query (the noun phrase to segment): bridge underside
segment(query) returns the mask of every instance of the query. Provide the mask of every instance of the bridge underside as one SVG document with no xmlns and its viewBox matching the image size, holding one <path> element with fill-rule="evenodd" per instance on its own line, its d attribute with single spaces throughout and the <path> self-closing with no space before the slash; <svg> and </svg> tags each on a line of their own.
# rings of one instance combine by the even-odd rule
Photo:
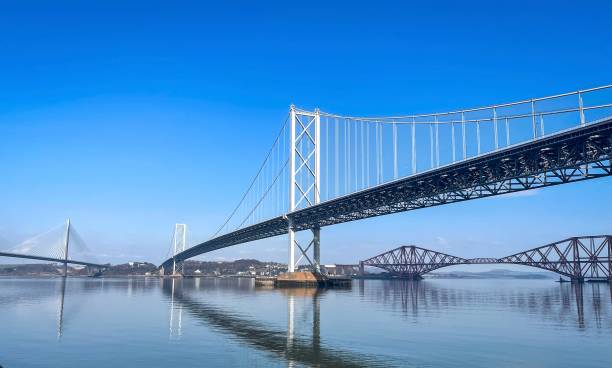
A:
<svg viewBox="0 0 612 368">
<path fill-rule="evenodd" d="M 234 245 L 286 234 L 290 223 L 296 231 L 313 229 L 345 222 L 423 208 L 580 181 L 612 175 L 611 157 L 612 147 L 612 117 L 599 122 L 486 154 L 334 199 L 219 236 L 188 249 L 165 261 L 161 267 L 170 270 L 174 261 L 182 261 L 198 255 Z"/>
</svg>

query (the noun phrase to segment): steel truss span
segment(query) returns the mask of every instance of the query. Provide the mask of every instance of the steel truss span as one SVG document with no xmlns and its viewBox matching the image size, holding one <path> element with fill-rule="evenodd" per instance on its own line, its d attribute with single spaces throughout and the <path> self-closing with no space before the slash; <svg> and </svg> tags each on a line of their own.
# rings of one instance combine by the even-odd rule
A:
<svg viewBox="0 0 612 368">
<path fill-rule="evenodd" d="M 466 259 L 414 246 L 402 246 L 360 262 L 360 271 L 366 266 L 378 267 L 406 279 L 420 279 L 425 274 L 434 270 L 454 265 L 477 264 L 516 264 L 535 267 L 554 272 L 567 277 L 575 281 L 582 281 L 586 279 L 612 281 L 612 235 L 603 235 L 599 236 L 574 237 L 501 258 L 478 258 Z"/>
<path fill-rule="evenodd" d="M 604 177 L 612 174 L 611 156 L 612 148 L 612 117 L 603 120 L 532 141 L 479 156 L 330 200 L 218 236 L 177 254 L 160 266 L 169 270 L 175 260 L 179 262 L 201 254 L 238 244 L 280 235 L 287 234 L 290 222 L 295 231 L 308 230 L 355 220 L 487 197 Z"/>
</svg>

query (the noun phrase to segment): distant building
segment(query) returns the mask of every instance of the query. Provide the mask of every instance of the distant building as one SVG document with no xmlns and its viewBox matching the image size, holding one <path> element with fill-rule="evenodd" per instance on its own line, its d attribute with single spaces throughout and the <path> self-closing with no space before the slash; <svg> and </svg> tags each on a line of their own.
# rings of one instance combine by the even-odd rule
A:
<svg viewBox="0 0 612 368">
<path fill-rule="evenodd" d="M 333 264 L 321 265 L 321 267 L 323 272 L 329 275 L 335 275 L 348 276 L 359 275 L 359 266 L 357 265 Z"/>
<path fill-rule="evenodd" d="M 137 267 L 146 266 L 149 264 L 146 262 L 142 262 L 132 261 L 127 264 L 131 267 Z"/>
</svg>

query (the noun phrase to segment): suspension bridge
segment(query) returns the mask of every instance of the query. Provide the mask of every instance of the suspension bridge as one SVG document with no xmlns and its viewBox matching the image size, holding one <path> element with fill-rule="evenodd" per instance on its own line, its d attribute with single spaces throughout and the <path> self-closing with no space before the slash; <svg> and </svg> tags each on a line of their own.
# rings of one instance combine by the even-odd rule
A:
<svg viewBox="0 0 612 368">
<path fill-rule="evenodd" d="M 176 273 L 182 262 L 190 258 L 222 248 L 280 235 L 288 235 L 288 271 L 293 273 L 300 262 L 308 263 L 315 273 L 320 271 L 320 228 L 340 223 L 452 203 L 610 176 L 612 172 L 610 157 L 612 149 L 612 84 L 602 87 L 484 107 L 430 114 L 384 117 L 356 117 L 328 113 L 320 110 L 308 111 L 291 106 L 287 118 L 254 177 L 236 207 L 211 238 L 188 249 L 174 247 L 173 254 L 159 267 L 162 274 Z M 297 240 L 296 234 L 306 230 L 310 232 L 308 239 Z"/>
<path fill-rule="evenodd" d="M 574 237 L 500 258 L 475 258 L 467 259 L 415 246 L 402 246 L 360 262 L 358 267 L 363 275 L 365 266 L 376 267 L 387 271 L 401 278 L 416 280 L 421 279 L 424 274 L 445 267 L 458 265 L 489 264 L 515 264 L 534 267 L 554 272 L 578 282 L 588 279 L 593 280 L 607 280 L 612 281 L 612 235 L 607 235 L 597 236 Z"/>
<path fill-rule="evenodd" d="M 73 227 L 68 219 L 65 224 L 61 225 L 41 234 L 37 235 L 22 242 L 16 246 L 4 251 L 0 251 L 0 257 L 5 257 L 27 259 L 57 263 L 63 265 L 63 275 L 68 276 L 68 264 L 83 266 L 90 271 L 94 272 L 108 268 L 111 265 L 105 264 L 101 264 L 83 259 L 92 258 L 92 254 L 80 235 Z M 84 257 L 77 260 L 70 252 L 76 253 L 77 257 Z"/>
</svg>

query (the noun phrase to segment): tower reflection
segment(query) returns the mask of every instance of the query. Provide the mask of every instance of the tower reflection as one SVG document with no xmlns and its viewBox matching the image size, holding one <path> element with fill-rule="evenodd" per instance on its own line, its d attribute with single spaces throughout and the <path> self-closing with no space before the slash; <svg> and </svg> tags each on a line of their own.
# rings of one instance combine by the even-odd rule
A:
<svg viewBox="0 0 612 368">
<path fill-rule="evenodd" d="M 62 336 L 63 324 L 64 310 L 64 306 L 66 287 L 66 277 L 62 277 L 61 279 L 60 288 L 60 294 L 58 311 L 57 318 L 57 339 L 60 340 Z"/>
<path fill-rule="evenodd" d="M 170 337 L 173 338 L 180 339 L 182 332 L 182 309 L 179 303 L 175 299 L 175 295 L 179 293 L 178 289 L 182 287 L 182 280 L 174 278 L 169 281 L 171 281 L 171 293 L 170 308 L 169 325 Z M 182 289 L 180 292 L 182 293 Z"/>
<path fill-rule="evenodd" d="M 377 361 L 374 357 L 358 353 L 323 347 L 321 343 L 320 328 L 320 297 L 321 291 L 316 289 L 291 289 L 271 290 L 267 292 L 278 292 L 285 296 L 287 301 L 287 327 L 285 331 L 267 325 L 263 322 L 239 315 L 227 309 L 201 300 L 189 292 L 185 292 L 185 288 L 179 285 L 186 281 L 179 279 L 162 280 L 162 287 L 170 302 L 171 311 L 175 308 L 185 311 L 189 316 L 205 323 L 209 326 L 226 333 L 257 349 L 272 353 L 285 359 L 289 366 L 299 365 L 314 366 L 357 367 L 371 366 Z M 311 325 L 311 336 L 296 333 L 296 324 L 298 316 L 302 321 L 304 316 L 297 313 L 298 300 L 308 302 L 304 304 L 312 308 L 310 321 Z"/>
</svg>

